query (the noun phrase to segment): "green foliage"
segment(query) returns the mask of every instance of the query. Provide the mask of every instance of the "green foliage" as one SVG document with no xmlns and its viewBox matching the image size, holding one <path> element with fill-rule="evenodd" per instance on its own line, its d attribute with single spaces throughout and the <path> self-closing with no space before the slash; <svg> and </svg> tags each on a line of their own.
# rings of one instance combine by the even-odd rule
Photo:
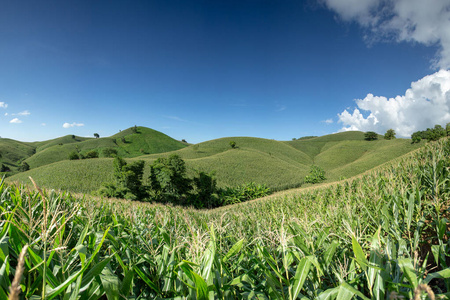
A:
<svg viewBox="0 0 450 300">
<path fill-rule="evenodd" d="M 151 195 L 156 201 L 165 202 L 171 202 L 171 203 L 183 205 L 188 197 L 188 195 L 190 188 L 190 181 L 186 176 L 186 166 L 184 161 L 180 156 L 173 154 L 166 158 L 164 157 L 156 159 L 150 167 L 150 185 Z"/>
<path fill-rule="evenodd" d="M 365 140 L 370 141 L 377 140 L 378 138 L 378 137 L 377 133 L 372 131 L 369 131 L 364 134 Z"/>
<path fill-rule="evenodd" d="M 414 132 L 411 137 L 412 143 L 419 143 L 422 139 L 422 133 L 420 132 Z"/>
<path fill-rule="evenodd" d="M 446 124 L 446 136 L 450 136 L 450 122 Z"/>
<path fill-rule="evenodd" d="M 88 151 L 84 156 L 84 158 L 89 159 L 94 158 L 98 158 L 98 152 L 94 150 L 90 150 L 92 151 Z"/>
<path fill-rule="evenodd" d="M 325 180 L 326 180 L 325 173 L 325 172 L 321 167 L 314 165 L 312 165 L 310 169 L 309 174 L 305 177 L 304 181 L 307 183 L 313 183 L 311 184 L 319 183 Z"/>
<path fill-rule="evenodd" d="M 389 131 L 388 129 L 384 136 L 384 139 L 389 140 L 395 139 L 395 135 L 396 135 L 395 131 L 393 129 L 389 129 Z"/>
<path fill-rule="evenodd" d="M 98 133 L 94 133 L 94 137 L 97 138 L 99 138 L 100 137 Z"/>
<path fill-rule="evenodd" d="M 19 172 L 24 172 L 29 170 L 30 168 L 30 167 L 27 162 L 23 161 L 25 162 L 22 162 L 22 163 L 18 169 Z"/>
<path fill-rule="evenodd" d="M 9 167 L 3 164 L 2 164 L 0 168 L 0 172 L 10 172 L 11 170 Z"/>
<path fill-rule="evenodd" d="M 217 181 L 213 174 L 208 174 L 204 172 L 198 172 L 197 176 L 194 177 L 192 183 L 192 189 L 191 194 L 188 201 L 189 201 L 188 205 L 192 205 L 196 208 L 209 208 L 209 209 L 221 206 L 222 204 L 217 194 L 218 190 L 217 187 Z"/>
<path fill-rule="evenodd" d="M 238 187 L 232 188 L 228 187 L 224 189 L 220 190 L 219 195 L 220 201 L 222 205 L 226 205 L 235 204 L 263 197 L 271 194 L 271 190 L 266 185 L 262 185 L 252 182 L 250 183 L 244 184 Z"/>
<path fill-rule="evenodd" d="M 236 142 L 234 141 L 230 141 L 229 144 L 233 150 L 234 149 L 236 148 Z"/>
<path fill-rule="evenodd" d="M 73 151 L 69 153 L 68 158 L 70 160 L 76 160 L 80 159 L 80 157 L 77 151 Z"/>
<path fill-rule="evenodd" d="M 111 197 L 123 198 L 133 200 L 144 200 L 147 196 L 147 189 L 143 183 L 143 176 L 145 161 L 139 160 L 129 164 L 121 157 L 116 157 L 113 162 L 114 175 L 115 181 L 115 187 L 110 183 L 105 184 L 103 188 L 99 190 L 100 195 Z"/>
<path fill-rule="evenodd" d="M 102 153 L 104 157 L 115 157 L 119 154 L 118 153 L 117 149 L 109 147 L 110 148 L 106 148 L 102 150 Z"/>
</svg>

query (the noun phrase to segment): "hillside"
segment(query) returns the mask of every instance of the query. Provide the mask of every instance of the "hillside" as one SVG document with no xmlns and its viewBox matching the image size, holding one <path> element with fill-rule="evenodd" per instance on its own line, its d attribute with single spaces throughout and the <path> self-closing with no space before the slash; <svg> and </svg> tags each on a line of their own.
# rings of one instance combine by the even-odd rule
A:
<svg viewBox="0 0 450 300">
<path fill-rule="evenodd" d="M 281 190 L 300 186 L 308 173 L 311 165 L 316 164 L 325 169 L 328 182 L 350 177 L 364 172 L 413 150 L 423 144 L 411 144 L 410 140 L 405 139 L 368 141 L 364 141 L 364 132 L 346 132 L 315 138 L 285 142 L 258 138 L 244 137 L 230 137 L 213 140 L 186 147 L 175 151 L 137 156 L 131 159 L 143 159 L 146 163 L 144 178 L 148 178 L 149 164 L 159 157 L 165 157 L 173 153 L 180 155 L 185 161 L 191 176 L 197 170 L 215 174 L 219 187 L 236 186 L 251 182 L 265 184 L 273 190 Z M 66 161 L 52 164 L 42 168 L 35 168 L 27 172 L 13 176 L 8 180 L 28 181 L 28 176 L 40 178 L 40 182 L 44 187 L 59 188 L 63 186 L 72 191 L 87 193 L 97 189 L 104 182 L 110 180 L 112 169 L 112 159 L 88 160 L 94 162 L 97 169 L 111 171 L 99 172 L 95 170 L 89 171 L 89 163 L 80 163 L 76 161 Z M 70 176 L 65 176 L 68 169 L 77 174 L 92 172 L 96 176 L 86 175 L 86 181 L 80 176 L 77 181 L 72 181 Z M 132 137 L 138 139 L 139 135 L 135 134 L 131 136 L 124 132 L 118 135 L 123 134 L 127 139 Z M 230 141 L 235 141 L 237 146 L 234 150 L 230 146 Z M 138 145 L 141 141 L 135 140 L 128 145 Z M 72 145 L 62 145 L 59 149 L 66 151 L 64 147 L 68 147 Z M 83 143 L 91 143 L 97 141 L 94 139 Z M 51 147 L 41 152 L 49 151 L 55 148 Z"/>
<path fill-rule="evenodd" d="M 21 253 L 26 253 L 21 288 L 23 299 L 38 299 L 44 294 L 47 299 L 116 299 L 118 294 L 128 299 L 381 299 L 450 299 L 450 266 L 448 258 L 450 219 L 449 195 L 450 145 L 449 139 L 441 139 L 381 167 L 347 180 L 298 190 L 212 210 L 198 210 L 176 206 L 115 199 L 102 199 L 90 196 L 74 196 L 66 192 L 43 191 L 38 187 L 13 186 L 0 181 L 1 237 L 0 257 L 4 282 L 0 286 L 1 299 L 7 299 L 13 277 L 19 268 Z"/>
<path fill-rule="evenodd" d="M 146 154 L 174 151 L 186 147 L 186 144 L 178 141 L 158 131 L 144 127 L 137 127 L 124 130 L 110 137 L 94 138 L 79 137 L 74 135 L 69 135 L 46 141 L 27 143 L 6 139 L 0 139 L 0 155 L 1 153 L 0 163 L 5 163 L 17 168 L 23 160 L 27 162 L 32 169 L 68 159 L 69 154 L 74 151 L 83 155 L 92 150 L 97 151 L 102 158 L 102 151 L 107 148 L 115 149 L 120 156 L 125 157 L 134 157 Z"/>
</svg>

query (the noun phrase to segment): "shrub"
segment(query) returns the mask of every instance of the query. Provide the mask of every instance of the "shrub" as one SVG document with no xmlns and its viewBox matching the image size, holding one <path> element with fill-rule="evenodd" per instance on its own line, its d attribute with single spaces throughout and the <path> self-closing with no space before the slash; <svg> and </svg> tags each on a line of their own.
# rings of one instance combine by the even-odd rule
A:
<svg viewBox="0 0 450 300">
<path fill-rule="evenodd" d="M 73 152 L 69 153 L 69 157 L 68 155 L 69 160 L 76 160 L 80 159 L 80 158 L 79 154 L 75 151 L 71 151 Z"/>
<path fill-rule="evenodd" d="M 308 174 L 305 178 L 305 182 L 314 184 L 317 183 L 324 181 L 326 179 L 325 174 L 325 172 L 321 167 L 313 165 L 310 169 L 309 176 Z"/>
<path fill-rule="evenodd" d="M 24 161 L 18 169 L 20 172 L 24 172 L 29 170 L 30 168 L 30 167 L 28 163 Z"/>
<path fill-rule="evenodd" d="M 85 156 L 84 157 L 88 159 L 93 158 L 98 158 L 98 152 L 94 150 L 90 150 L 92 151 L 87 152 Z"/>
<path fill-rule="evenodd" d="M 234 149 L 238 146 L 236 146 L 236 142 L 234 141 L 230 141 L 229 144 L 233 150 Z"/>
<path fill-rule="evenodd" d="M 104 157 L 116 157 L 118 153 L 116 149 L 112 148 L 106 148 L 102 150 L 102 153 Z"/>
</svg>

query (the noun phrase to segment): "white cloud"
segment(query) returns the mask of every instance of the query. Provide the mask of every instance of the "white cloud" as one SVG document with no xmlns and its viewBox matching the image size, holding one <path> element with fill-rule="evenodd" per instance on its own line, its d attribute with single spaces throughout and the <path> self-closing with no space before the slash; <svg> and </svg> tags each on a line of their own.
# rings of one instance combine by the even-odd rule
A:
<svg viewBox="0 0 450 300">
<path fill-rule="evenodd" d="M 4 102 L 0 102 L 0 108 L 7 108 L 8 106 L 8 104 Z"/>
<path fill-rule="evenodd" d="M 28 110 L 26 110 L 21 112 L 20 112 L 16 114 L 11 114 L 14 115 L 23 116 L 27 116 L 31 114 Z"/>
<path fill-rule="evenodd" d="M 327 124 L 332 124 L 333 122 L 333 120 L 332 119 L 328 119 L 323 121 L 321 121 Z"/>
<path fill-rule="evenodd" d="M 334 11 L 343 19 L 347 21 L 355 21 L 370 31 L 373 35 L 368 38 L 372 40 L 383 39 L 394 39 L 398 41 L 417 42 L 426 45 L 439 45 L 439 49 L 436 57 L 435 66 L 446 69 L 450 68 L 450 1 L 446 0 L 386 0 L 382 1 L 374 0 L 318 0 L 323 2 L 330 9 Z"/>
<path fill-rule="evenodd" d="M 357 108 L 351 113 L 346 109 L 340 114 L 338 114 L 339 120 L 344 126 L 341 131 L 355 130 L 366 131 L 375 131 L 379 133 L 383 133 L 388 129 L 393 128 L 400 137 L 408 137 L 414 132 L 420 130 L 424 130 L 437 124 L 444 125 L 450 121 L 450 70 L 441 70 L 433 74 L 427 76 L 411 84 L 411 88 L 406 91 L 404 95 L 391 98 L 369 94 L 363 99 L 356 100 Z M 366 118 L 361 111 L 368 112 Z"/>
<path fill-rule="evenodd" d="M 4 116 L 8 116 L 8 113 L 5 113 Z"/>
<path fill-rule="evenodd" d="M 41 126 L 46 126 L 46 123 L 41 123 Z"/>
<path fill-rule="evenodd" d="M 10 123 L 13 123 L 18 124 L 23 122 L 19 119 L 17 118 L 16 118 L 15 118 L 11 120 Z"/>
<path fill-rule="evenodd" d="M 67 123 L 67 122 L 63 124 L 63 128 L 67 128 L 78 127 L 84 126 L 84 124 L 82 123 Z"/>
</svg>

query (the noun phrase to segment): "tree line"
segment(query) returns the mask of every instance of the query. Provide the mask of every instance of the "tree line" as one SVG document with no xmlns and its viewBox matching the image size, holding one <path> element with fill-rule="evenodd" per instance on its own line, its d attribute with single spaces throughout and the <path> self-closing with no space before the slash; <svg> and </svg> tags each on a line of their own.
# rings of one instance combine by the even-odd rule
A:
<svg viewBox="0 0 450 300">
<path fill-rule="evenodd" d="M 198 171 L 193 178 L 188 178 L 186 165 L 183 159 L 179 155 L 173 154 L 168 157 L 162 157 L 155 160 L 150 166 L 150 174 L 148 178 L 144 178 L 145 161 L 138 160 L 128 164 L 123 158 L 119 157 L 114 158 L 113 164 L 114 174 L 114 181 L 104 184 L 96 193 L 102 196 L 144 201 L 149 201 L 163 203 L 169 203 L 177 205 L 190 206 L 197 208 L 212 208 L 245 201 L 264 196 L 270 194 L 270 189 L 265 186 L 252 183 L 245 184 L 239 187 L 231 188 L 218 188 L 216 179 L 214 174 Z"/>
</svg>

